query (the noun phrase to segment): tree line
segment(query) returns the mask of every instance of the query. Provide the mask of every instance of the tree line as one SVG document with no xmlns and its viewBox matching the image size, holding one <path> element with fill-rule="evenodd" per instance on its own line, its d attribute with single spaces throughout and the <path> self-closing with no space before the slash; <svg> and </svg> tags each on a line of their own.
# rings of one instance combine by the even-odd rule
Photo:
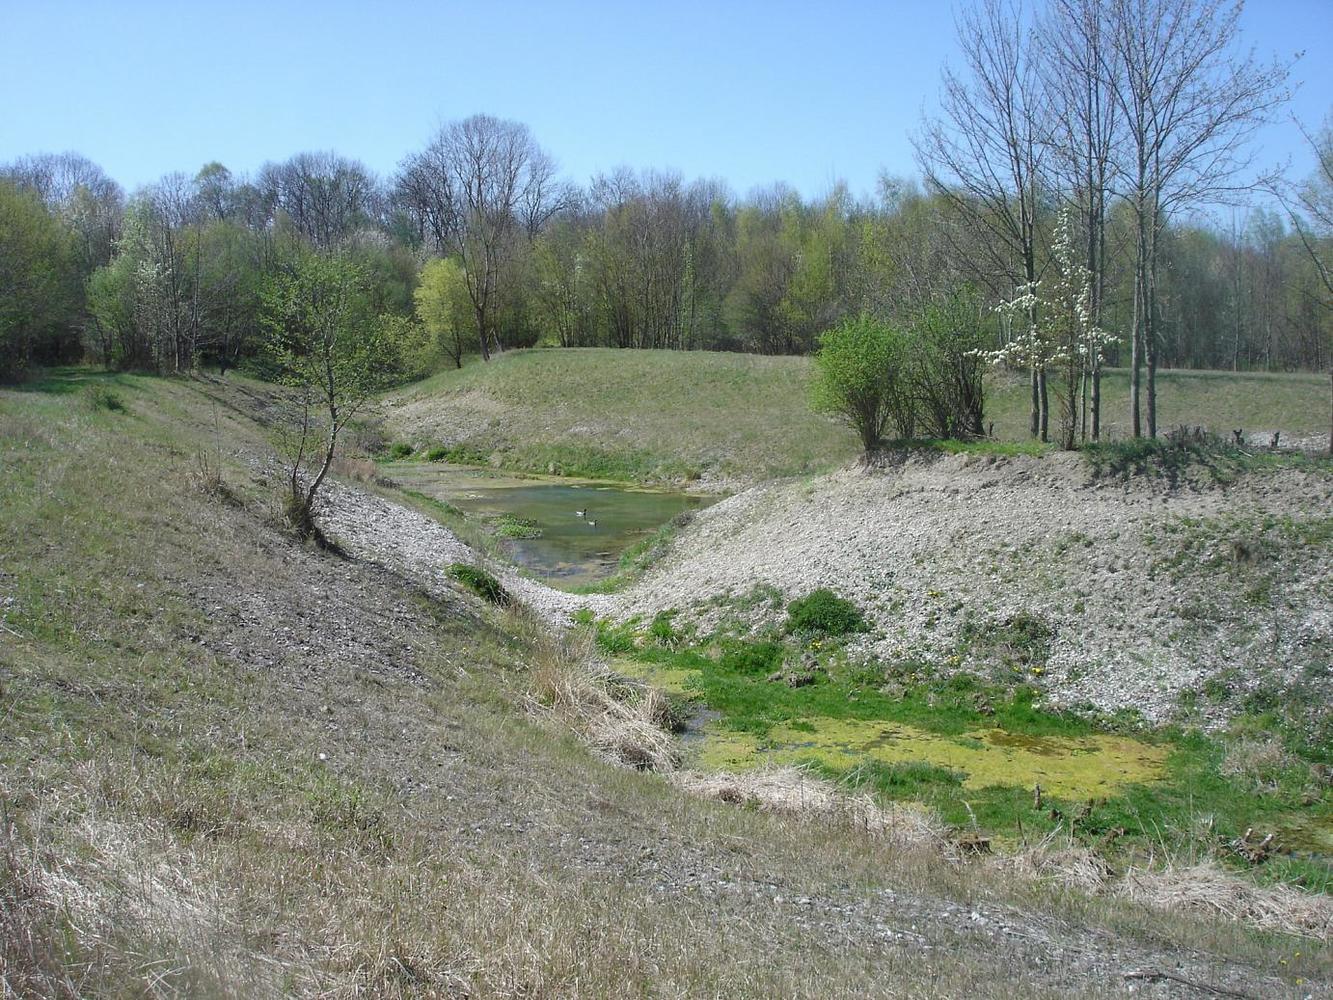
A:
<svg viewBox="0 0 1333 1000">
<path fill-rule="evenodd" d="M 1155 372 L 1159 366 L 1282 370 L 1330 365 L 1330 297 L 1321 263 L 1333 234 L 1319 217 L 1320 179 L 1290 186 L 1272 208 L 1242 207 L 1242 189 L 1279 180 L 1253 171 L 1251 138 L 1285 100 L 1286 65 L 1262 65 L 1237 50 L 1237 4 L 1210 0 L 1051 0 L 1033 13 L 1008 0 L 982 0 L 959 21 L 962 66 L 943 72 L 940 111 L 915 137 L 923 182 L 885 176 L 872 194 L 855 196 L 842 184 L 813 199 L 780 184 L 739 197 L 722 182 L 623 168 L 579 186 L 565 179 L 525 125 L 481 115 L 444 125 L 386 178 L 337 153 L 302 153 L 242 177 L 213 162 L 191 175 L 171 174 L 129 196 L 96 165 L 76 154 L 29 156 L 0 167 L 0 376 L 83 356 L 116 367 L 173 371 L 254 363 L 262 354 L 272 289 L 311 251 L 350 260 L 362 275 L 368 315 L 396 344 L 405 377 L 532 344 L 808 353 L 830 328 L 864 315 L 906 330 L 925 330 L 942 315 L 969 315 L 990 361 L 1030 371 L 1034 434 L 1048 435 L 1049 386 L 1061 400 L 1061 433 L 1076 409 L 1082 434 L 1097 436 L 1099 372 L 1103 365 L 1128 365 L 1133 372 L 1135 429 L 1155 434 Z M 1210 223 L 1197 211 L 1230 199 L 1238 206 Z M 1311 142 L 1325 158 L 1332 142 L 1326 129 Z"/>
</svg>

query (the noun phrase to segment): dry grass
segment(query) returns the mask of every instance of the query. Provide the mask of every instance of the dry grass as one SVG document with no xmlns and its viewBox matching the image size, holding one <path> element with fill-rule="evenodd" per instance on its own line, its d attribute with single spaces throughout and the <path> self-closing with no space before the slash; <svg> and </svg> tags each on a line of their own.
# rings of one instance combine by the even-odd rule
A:
<svg viewBox="0 0 1333 1000">
<path fill-rule="evenodd" d="M 1241 779 L 1252 785 L 1258 793 L 1271 793 L 1277 791 L 1283 776 L 1297 770 L 1309 771 L 1309 765 L 1300 758 L 1288 752 L 1277 739 L 1256 739 L 1246 738 L 1230 745 L 1220 769 L 1222 774 Z"/>
<path fill-rule="evenodd" d="M 1095 851 L 1057 829 L 1037 844 L 990 859 L 990 867 L 1004 875 L 1077 890 L 1090 896 L 1117 897 L 1164 912 L 1225 919 L 1263 931 L 1327 940 L 1333 937 L 1333 897 L 1306 892 L 1284 885 L 1261 886 L 1208 860 L 1186 864 L 1173 861 L 1133 867 L 1119 874 Z"/>
<path fill-rule="evenodd" d="M 1158 910 L 1221 917 L 1264 930 L 1312 938 L 1325 942 L 1333 939 L 1333 898 L 1304 892 L 1284 885 L 1260 886 L 1225 871 L 1212 862 L 1204 862 L 1187 867 L 1170 865 L 1163 868 L 1132 868 L 1114 884 L 1114 891 L 1121 896 Z"/>
<path fill-rule="evenodd" d="M 600 758 L 640 770 L 673 771 L 680 762 L 678 743 L 664 725 L 670 720 L 670 707 L 664 694 L 650 687 L 627 681 L 615 675 L 600 657 L 590 630 L 576 629 L 563 634 L 542 636 L 533 647 L 529 703 L 535 713 L 552 716 L 571 728 Z"/>
<path fill-rule="evenodd" d="M 801 820 L 820 820 L 861 832 L 897 849 L 931 851 L 950 855 L 950 842 L 944 824 L 927 811 L 900 803 L 878 804 L 869 796 L 849 794 L 801 767 L 766 768 L 745 774 L 680 772 L 671 776 L 672 783 L 696 795 L 795 817 Z"/>
<path fill-rule="evenodd" d="M 654 766 L 668 767 L 661 698 L 608 674 L 578 634 L 554 644 L 536 619 L 433 599 L 371 564 L 330 560 L 267 527 L 258 508 L 266 488 L 239 456 L 263 451 L 252 425 L 222 411 L 223 471 L 244 502 L 235 508 L 181 488 L 180 467 L 216 434 L 194 383 L 126 378 L 135 424 L 52 397 L 0 393 L 1 608 L 12 631 L 0 635 L 0 996 L 452 997 L 1042 997 L 1112 993 L 1126 952 L 1239 967 L 1240 983 L 1274 983 L 1286 946 L 1238 927 L 1160 914 L 1117 896 L 1048 893 L 927 851 L 897 851 L 894 838 L 915 844 L 914 817 L 862 812 L 801 778 L 797 803 L 821 802 L 826 812 L 727 807 L 615 766 L 523 719 L 524 701 L 544 718 L 569 717 L 587 741 L 627 716 L 646 725 Z M 1056 920 L 1012 912 L 1023 934 L 988 936 L 955 924 L 957 908 L 978 901 L 1055 913 Z M 1065 943 L 1100 957 L 1071 971 L 1049 960 Z M 1328 978 L 1327 959 L 1310 956 L 1291 974 Z M 884 926 L 915 931 L 896 944 Z M 626 762 L 612 740 L 602 754 Z M 1047 947 L 1048 923 L 1062 939 Z"/>
</svg>

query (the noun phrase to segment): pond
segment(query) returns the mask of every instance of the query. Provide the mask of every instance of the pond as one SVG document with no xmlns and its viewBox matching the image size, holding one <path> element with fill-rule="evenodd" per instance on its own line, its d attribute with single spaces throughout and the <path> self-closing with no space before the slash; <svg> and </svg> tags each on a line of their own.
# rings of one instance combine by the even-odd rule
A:
<svg viewBox="0 0 1333 1000">
<path fill-rule="evenodd" d="M 493 528 L 508 514 L 510 526 L 526 525 L 537 538 L 503 538 L 501 543 L 511 558 L 538 578 L 564 590 L 592 585 L 613 575 L 624 552 L 686 510 L 695 510 L 715 502 L 719 498 L 678 492 L 650 490 L 596 481 L 513 476 L 481 469 L 441 464 L 402 463 L 391 466 L 387 473 L 401 485 L 447 503 Z"/>
</svg>

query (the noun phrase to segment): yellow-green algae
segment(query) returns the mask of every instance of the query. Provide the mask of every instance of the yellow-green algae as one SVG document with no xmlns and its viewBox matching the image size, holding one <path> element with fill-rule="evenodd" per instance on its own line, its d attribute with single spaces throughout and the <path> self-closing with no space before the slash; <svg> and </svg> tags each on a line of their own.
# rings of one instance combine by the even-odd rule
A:
<svg viewBox="0 0 1333 1000">
<path fill-rule="evenodd" d="M 842 772 L 868 760 L 891 764 L 915 761 L 965 773 L 964 787 L 974 789 L 1000 785 L 1031 788 L 1036 783 L 1053 796 L 1083 798 L 1115 794 L 1126 785 L 1150 782 L 1162 777 L 1168 749 L 1121 736 L 1099 735 L 1077 738 L 1023 736 L 996 729 L 977 730 L 951 737 L 896 723 L 812 716 L 798 724 L 776 724 L 765 738 L 713 726 L 706 729 L 698 758 L 701 768 L 719 770 L 748 770 L 766 762 L 782 764 L 817 763 Z"/>
<path fill-rule="evenodd" d="M 632 659 L 618 659 L 612 661 L 611 666 L 619 674 L 642 681 L 667 693 L 697 698 L 699 693 L 690 685 L 690 681 L 699 677 L 698 669 L 682 668 L 674 668 Z"/>
</svg>

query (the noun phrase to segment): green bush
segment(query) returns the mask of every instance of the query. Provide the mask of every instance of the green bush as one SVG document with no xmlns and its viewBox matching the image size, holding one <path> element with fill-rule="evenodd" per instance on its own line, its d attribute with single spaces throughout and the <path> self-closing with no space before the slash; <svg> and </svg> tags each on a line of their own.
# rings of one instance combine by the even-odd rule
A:
<svg viewBox="0 0 1333 1000">
<path fill-rule="evenodd" d="M 87 402 L 90 408 L 94 410 L 103 410 L 115 412 L 125 412 L 126 408 L 122 399 L 111 389 L 102 385 L 91 385 L 85 390 Z"/>
<path fill-rule="evenodd" d="M 405 459 L 413 453 L 413 449 L 411 445 L 405 442 L 396 442 L 390 447 L 389 452 L 391 458 L 397 460 Z"/>
<path fill-rule="evenodd" d="M 449 450 L 443 447 L 436 447 L 426 451 L 426 457 L 428 461 L 437 462 L 445 460 L 448 456 Z"/>
<path fill-rule="evenodd" d="M 676 612 L 672 610 L 659 612 L 655 616 L 650 624 L 648 632 L 658 645 L 668 648 L 674 648 L 684 639 L 674 628 L 673 619 Z"/>
<path fill-rule="evenodd" d="M 499 605 L 509 605 L 513 598 L 493 575 L 477 567 L 460 563 L 454 563 L 448 568 L 450 576 L 464 585 L 480 597 L 491 603 Z"/>
<path fill-rule="evenodd" d="M 766 642 L 729 644 L 719 662 L 720 667 L 727 672 L 743 675 L 766 675 L 780 668 L 785 657 L 785 649 L 781 643 L 768 641 Z"/>
<path fill-rule="evenodd" d="M 837 595 L 827 588 L 819 588 L 806 596 L 792 602 L 788 608 L 789 615 L 786 624 L 787 632 L 819 632 L 832 636 L 837 636 L 866 631 L 868 627 L 859 609 L 850 601 Z"/>
</svg>

